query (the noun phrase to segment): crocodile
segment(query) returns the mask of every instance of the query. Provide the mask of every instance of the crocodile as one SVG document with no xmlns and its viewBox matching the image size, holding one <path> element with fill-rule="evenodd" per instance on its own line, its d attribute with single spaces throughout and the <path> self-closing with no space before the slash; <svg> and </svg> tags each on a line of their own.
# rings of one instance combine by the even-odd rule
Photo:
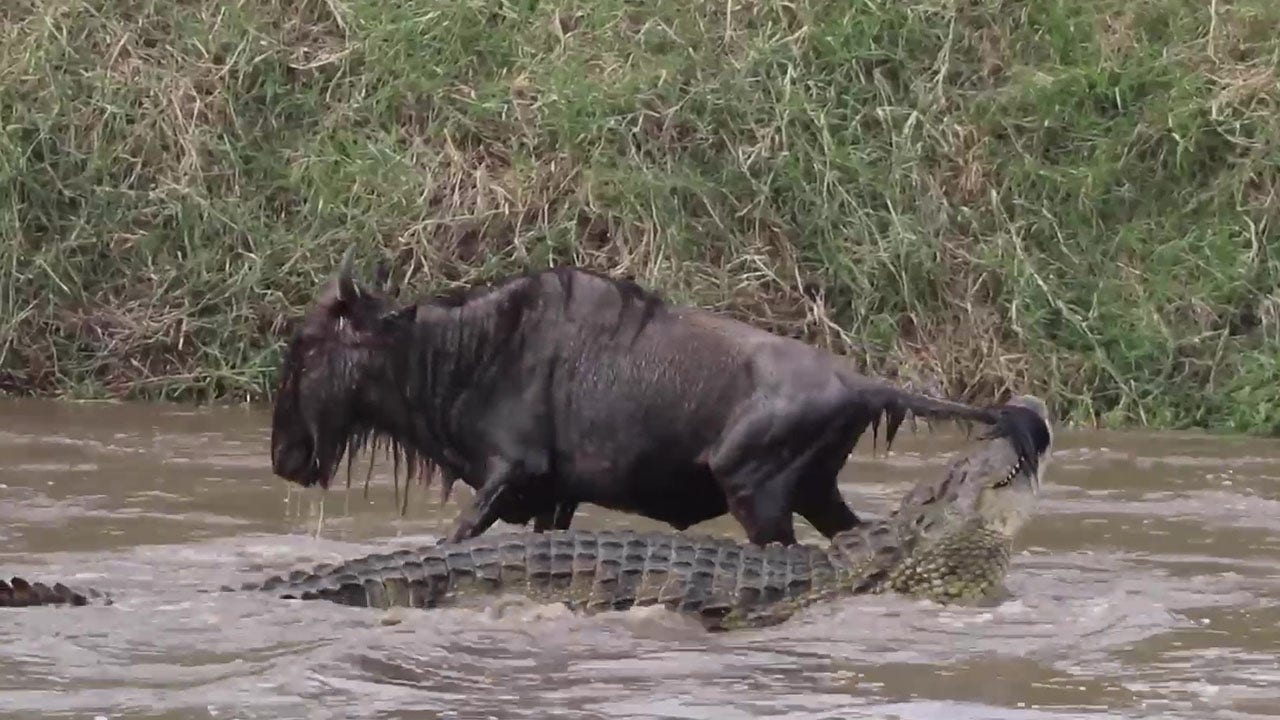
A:
<svg viewBox="0 0 1280 720">
<path fill-rule="evenodd" d="M 95 599 L 109 605 L 112 599 L 105 593 L 92 588 L 77 590 L 60 582 L 50 585 L 37 581 L 30 581 L 16 576 L 7 581 L 0 579 L 0 607 L 17 607 L 51 605 L 68 605 L 79 606 L 88 604 Z"/>
<path fill-rule="evenodd" d="M 1054 439 L 1045 403 L 1031 395 L 1012 397 L 1004 422 L 1021 424 L 1020 433 L 997 427 L 957 455 L 940 478 L 931 478 L 914 485 L 887 516 L 836 534 L 827 546 L 802 543 L 757 545 L 726 538 L 666 532 L 573 529 L 478 536 L 455 543 L 438 543 L 301 569 L 220 591 L 262 591 L 283 599 L 318 600 L 369 608 L 448 606 L 470 597 L 510 592 L 541 602 L 561 603 L 584 614 L 656 604 L 695 617 L 710 631 L 775 625 L 811 604 L 848 596 L 891 592 L 945 604 L 993 602 L 1008 593 L 1004 585 L 1015 537 L 1033 512 Z M 85 603 L 89 596 L 57 584 L 46 592 L 23 592 L 27 601 Z M 1035 447 L 1017 449 L 1015 438 L 1027 438 Z M 13 596 L 0 591 L 0 607 Z"/>
</svg>

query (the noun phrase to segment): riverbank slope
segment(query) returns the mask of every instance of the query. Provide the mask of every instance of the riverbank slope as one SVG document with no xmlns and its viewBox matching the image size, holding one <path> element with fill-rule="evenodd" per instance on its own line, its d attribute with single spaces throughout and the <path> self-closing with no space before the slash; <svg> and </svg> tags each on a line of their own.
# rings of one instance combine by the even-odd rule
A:
<svg viewBox="0 0 1280 720">
<path fill-rule="evenodd" d="M 986 402 L 1010 387 L 1040 394 L 1070 420 L 1269 432 L 1280 428 L 1280 244 L 1276 243 L 1280 181 L 1279 4 L 1264 0 L 1223 3 L 1106 0 L 1019 2 L 730 2 L 526 0 L 483 2 L 185 2 L 19 3 L 0 13 L 0 169 L 0 387 L 9 392 L 78 397 L 262 400 L 269 394 L 282 335 L 351 242 L 369 267 L 378 252 L 396 254 L 414 292 L 488 279 L 512 270 L 570 261 L 632 275 L 677 300 L 702 304 L 834 348 L 871 372 L 895 374 L 954 397 Z"/>
</svg>

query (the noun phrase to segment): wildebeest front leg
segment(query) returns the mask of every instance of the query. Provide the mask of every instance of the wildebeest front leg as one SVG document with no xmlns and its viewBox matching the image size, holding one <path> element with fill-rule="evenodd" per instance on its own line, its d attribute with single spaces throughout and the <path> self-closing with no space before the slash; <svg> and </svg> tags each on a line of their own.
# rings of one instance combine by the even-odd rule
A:
<svg viewBox="0 0 1280 720">
<path fill-rule="evenodd" d="M 838 488 L 838 477 L 858 439 L 855 422 L 845 421 L 831 425 L 825 432 L 820 445 L 816 448 L 805 477 L 801 478 L 793 501 L 794 510 L 823 535 L 828 538 L 859 525 L 861 520 L 848 505 Z"/>
<path fill-rule="evenodd" d="M 552 511 L 538 514 L 534 520 L 534 532 L 542 533 L 550 529 L 565 530 L 569 528 L 577 507 L 578 502 L 563 502 L 555 505 Z"/>
<path fill-rule="evenodd" d="M 484 533 L 500 516 L 503 502 L 513 495 L 517 486 L 527 479 L 523 470 L 511 462 L 500 459 L 491 460 L 491 466 L 484 483 L 469 506 L 458 517 L 447 541 L 455 543 Z"/>
</svg>

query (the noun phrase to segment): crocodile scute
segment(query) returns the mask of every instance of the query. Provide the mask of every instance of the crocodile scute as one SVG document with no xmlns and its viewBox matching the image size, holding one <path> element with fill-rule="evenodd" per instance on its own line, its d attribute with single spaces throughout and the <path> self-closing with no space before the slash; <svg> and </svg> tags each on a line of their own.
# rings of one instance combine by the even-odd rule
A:
<svg viewBox="0 0 1280 720">
<path fill-rule="evenodd" d="M 77 590 L 57 581 L 52 585 L 37 581 L 30 581 L 17 575 L 7 581 L 0 578 L 0 607 L 26 607 L 60 605 L 83 606 L 95 600 L 110 604 L 109 599 L 104 593 L 91 589 Z"/>
</svg>

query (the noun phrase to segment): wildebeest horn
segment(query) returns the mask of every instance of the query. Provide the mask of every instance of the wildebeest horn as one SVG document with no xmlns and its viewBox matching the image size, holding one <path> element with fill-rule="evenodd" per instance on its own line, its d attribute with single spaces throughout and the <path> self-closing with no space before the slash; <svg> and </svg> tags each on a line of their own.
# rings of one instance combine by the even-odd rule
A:
<svg viewBox="0 0 1280 720">
<path fill-rule="evenodd" d="M 355 248 L 353 244 L 347 248 L 339 264 L 338 277 L 350 279 L 352 274 L 354 259 L 354 252 Z"/>
<path fill-rule="evenodd" d="M 359 295 L 359 290 L 353 277 L 354 254 L 355 248 L 352 244 L 345 252 L 340 263 L 336 278 L 337 282 L 338 298 L 344 302 L 356 299 Z"/>
</svg>

